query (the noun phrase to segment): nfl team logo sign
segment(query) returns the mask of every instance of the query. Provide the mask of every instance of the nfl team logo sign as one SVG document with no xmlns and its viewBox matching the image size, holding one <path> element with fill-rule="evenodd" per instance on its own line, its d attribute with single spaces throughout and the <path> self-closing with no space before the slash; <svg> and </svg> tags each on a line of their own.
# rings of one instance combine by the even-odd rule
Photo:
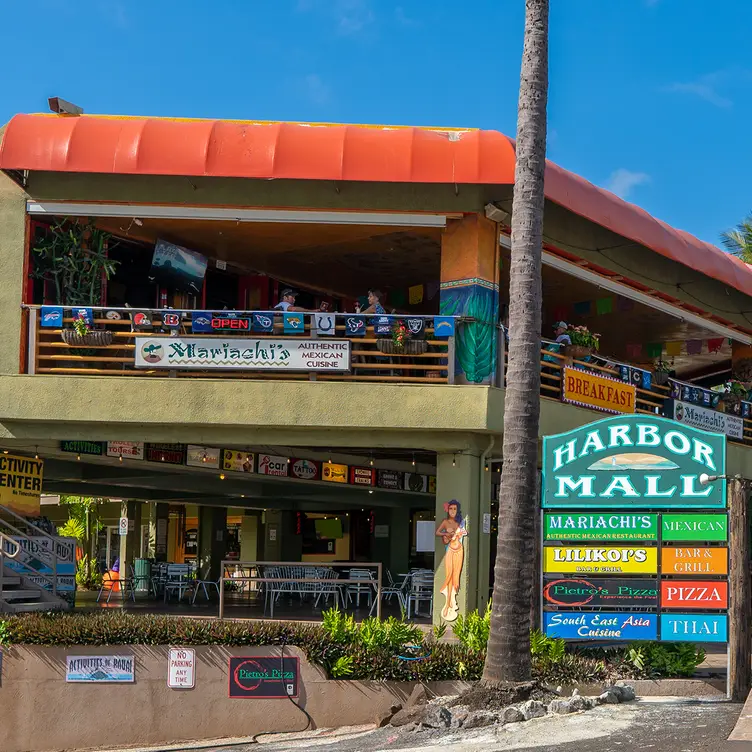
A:
<svg viewBox="0 0 752 752">
<path fill-rule="evenodd" d="M 162 315 L 163 325 L 170 327 L 178 327 L 180 324 L 180 315 L 175 313 L 165 313 Z"/>
</svg>

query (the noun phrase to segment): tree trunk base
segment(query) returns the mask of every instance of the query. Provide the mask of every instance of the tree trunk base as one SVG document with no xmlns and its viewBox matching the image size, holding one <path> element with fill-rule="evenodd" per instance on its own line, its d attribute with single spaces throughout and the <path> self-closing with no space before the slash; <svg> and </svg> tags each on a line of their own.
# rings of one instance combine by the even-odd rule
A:
<svg viewBox="0 0 752 752">
<path fill-rule="evenodd" d="M 524 682 L 505 682 L 491 683 L 482 681 L 460 695 L 452 704 L 467 706 L 470 711 L 479 710 L 493 710 L 530 700 L 536 700 L 546 703 L 559 695 L 536 681 Z"/>
</svg>

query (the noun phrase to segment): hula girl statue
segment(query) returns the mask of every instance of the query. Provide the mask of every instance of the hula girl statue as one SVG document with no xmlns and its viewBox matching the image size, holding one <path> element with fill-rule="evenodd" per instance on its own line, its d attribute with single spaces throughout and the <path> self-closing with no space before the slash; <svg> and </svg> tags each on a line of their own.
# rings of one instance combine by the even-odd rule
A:
<svg viewBox="0 0 752 752">
<path fill-rule="evenodd" d="M 460 577 L 464 561 L 463 537 L 467 535 L 465 524 L 461 511 L 460 501 L 452 500 L 443 506 L 448 516 L 441 522 L 435 534 L 441 538 L 446 547 L 445 560 L 445 582 L 440 592 L 446 599 L 445 606 L 441 613 L 442 618 L 449 622 L 456 620 L 458 615 L 457 595 L 460 583 Z"/>
</svg>

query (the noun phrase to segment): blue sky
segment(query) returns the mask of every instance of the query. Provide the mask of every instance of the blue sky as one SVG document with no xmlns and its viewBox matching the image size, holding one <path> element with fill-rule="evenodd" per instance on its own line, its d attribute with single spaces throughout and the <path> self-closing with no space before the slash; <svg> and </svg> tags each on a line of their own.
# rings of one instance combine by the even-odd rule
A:
<svg viewBox="0 0 752 752">
<path fill-rule="evenodd" d="M 45 110 L 47 96 L 61 96 L 94 113 L 220 118 L 354 122 L 481 127 L 514 135 L 524 7 L 521 0 L 267 0 L 38 0 L 28 3 L 1 1 L 4 59 L 0 89 L 0 123 L 17 113 Z M 549 119 L 549 158 L 636 203 L 671 224 L 717 244 L 719 233 L 752 211 L 749 190 L 748 124 L 752 116 L 752 60 L 748 51 L 752 3 L 743 0 L 552 0 Z"/>
</svg>

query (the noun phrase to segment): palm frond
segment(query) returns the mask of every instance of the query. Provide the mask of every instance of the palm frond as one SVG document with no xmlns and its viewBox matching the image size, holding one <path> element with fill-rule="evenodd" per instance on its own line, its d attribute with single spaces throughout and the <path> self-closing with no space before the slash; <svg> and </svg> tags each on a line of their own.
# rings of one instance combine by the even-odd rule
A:
<svg viewBox="0 0 752 752">
<path fill-rule="evenodd" d="M 736 256 L 745 262 L 752 264 L 752 215 L 747 217 L 733 229 L 726 231 L 721 234 L 721 242 L 728 252 Z"/>
</svg>

